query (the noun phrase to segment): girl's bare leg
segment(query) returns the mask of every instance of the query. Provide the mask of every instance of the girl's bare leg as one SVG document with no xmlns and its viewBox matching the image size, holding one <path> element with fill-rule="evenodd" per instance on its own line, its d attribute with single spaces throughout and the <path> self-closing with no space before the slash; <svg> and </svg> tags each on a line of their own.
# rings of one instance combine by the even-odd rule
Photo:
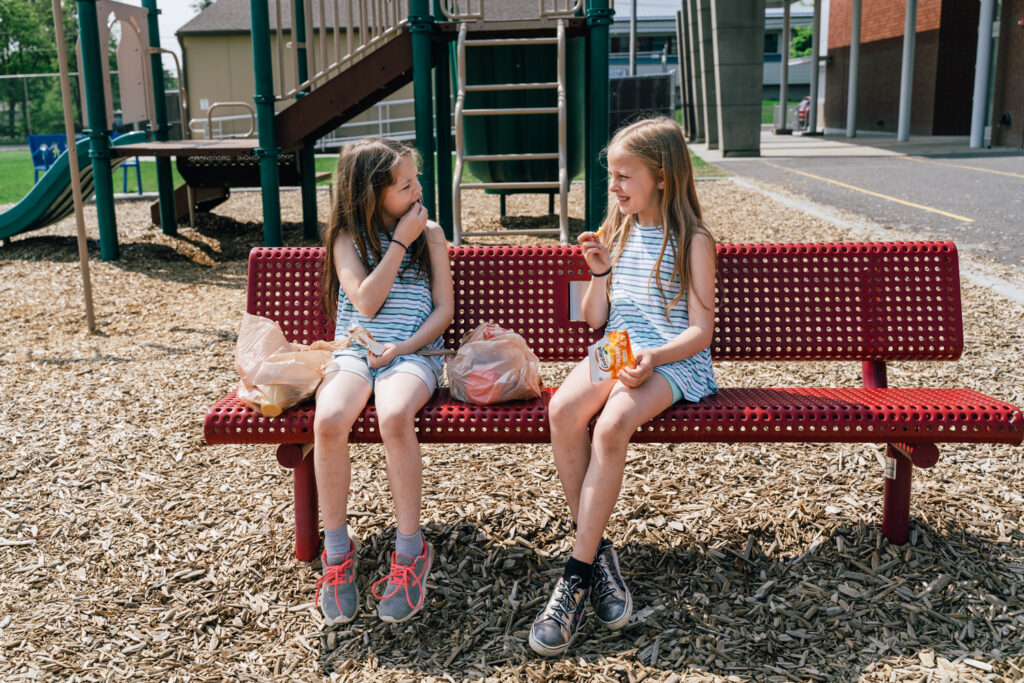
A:
<svg viewBox="0 0 1024 683">
<path fill-rule="evenodd" d="M 608 521 L 617 501 L 621 486 L 628 443 L 637 428 L 660 413 L 672 404 L 672 390 L 667 380 L 655 372 L 643 385 L 634 389 L 628 388 L 617 381 L 595 425 L 591 458 L 583 481 L 579 504 L 578 527 L 573 555 L 577 560 L 588 563 L 592 562 Z"/>
<path fill-rule="evenodd" d="M 585 359 L 574 368 L 553 396 L 549 405 L 549 419 L 553 457 L 573 520 L 578 522 L 580 494 L 591 457 L 591 440 L 588 428 L 590 420 L 603 406 L 615 383 L 610 381 L 593 384 L 590 379 L 589 362 Z"/>
<path fill-rule="evenodd" d="M 377 384 L 375 402 L 381 436 L 386 452 L 388 478 L 394 502 L 398 532 L 404 535 L 414 535 L 420 528 L 420 521 L 422 486 L 422 465 L 420 449 L 414 428 L 414 417 L 430 398 L 431 393 L 422 380 L 413 374 L 399 372 L 388 376 Z"/>
<path fill-rule="evenodd" d="M 315 446 L 314 453 L 314 464 L 319 502 L 325 528 L 331 529 L 340 527 L 347 523 L 347 502 L 351 479 L 351 466 L 349 454 L 349 434 L 352 426 L 363 410 L 371 394 L 371 386 L 362 376 L 345 371 L 338 371 L 326 375 L 316 393 L 317 406 L 314 423 Z"/>
</svg>

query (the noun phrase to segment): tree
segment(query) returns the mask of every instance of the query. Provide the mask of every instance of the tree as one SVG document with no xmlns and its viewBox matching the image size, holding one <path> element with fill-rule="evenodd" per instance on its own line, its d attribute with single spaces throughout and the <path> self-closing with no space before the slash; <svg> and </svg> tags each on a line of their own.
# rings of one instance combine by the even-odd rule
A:
<svg viewBox="0 0 1024 683">
<path fill-rule="evenodd" d="M 812 37 L 813 31 L 811 26 L 798 26 L 793 31 L 793 35 L 790 46 L 789 56 L 792 58 L 801 57 L 810 55 L 812 50 Z"/>
</svg>

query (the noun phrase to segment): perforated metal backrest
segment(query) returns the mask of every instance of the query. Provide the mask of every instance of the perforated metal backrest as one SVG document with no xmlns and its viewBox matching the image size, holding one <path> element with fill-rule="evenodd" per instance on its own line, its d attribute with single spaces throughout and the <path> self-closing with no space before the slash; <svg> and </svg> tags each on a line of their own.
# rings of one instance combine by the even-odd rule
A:
<svg viewBox="0 0 1024 683">
<path fill-rule="evenodd" d="M 904 359 L 956 359 L 963 347 L 957 251 L 951 242 L 779 244 L 719 244 L 716 321 L 712 350 L 715 360 L 780 359 L 889 360 Z M 590 279 L 578 247 L 533 246 L 501 247 L 450 247 L 456 296 L 454 323 L 445 333 L 445 347 L 456 348 L 464 334 L 483 322 L 494 322 L 521 334 L 542 361 L 578 360 L 598 334 L 582 322 L 569 320 L 570 282 Z M 322 314 L 319 289 L 323 254 L 322 248 L 254 248 L 249 257 L 248 311 L 278 321 L 289 340 L 305 343 L 333 337 L 334 325 Z"/>
<path fill-rule="evenodd" d="M 954 359 L 962 354 L 963 342 L 957 252 L 952 242 L 886 242 L 876 243 L 771 244 L 722 244 L 718 249 L 716 328 L 711 352 L 715 359 L 848 359 L 853 360 Z"/>
</svg>

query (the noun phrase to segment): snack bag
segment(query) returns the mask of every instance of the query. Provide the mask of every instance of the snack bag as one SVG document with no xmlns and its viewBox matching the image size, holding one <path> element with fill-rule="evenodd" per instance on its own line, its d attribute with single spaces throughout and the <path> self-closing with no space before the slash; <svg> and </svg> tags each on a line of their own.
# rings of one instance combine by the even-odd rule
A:
<svg viewBox="0 0 1024 683">
<path fill-rule="evenodd" d="M 620 369 L 624 367 L 635 367 L 635 360 L 632 352 L 627 330 L 617 330 L 609 332 L 602 338 L 588 348 L 588 356 L 590 360 L 590 369 L 591 379 L 593 383 L 617 378 Z"/>
<path fill-rule="evenodd" d="M 236 367 L 240 376 L 240 385 L 237 392 L 238 399 L 267 417 L 276 417 L 286 409 L 300 402 L 314 393 L 322 380 L 324 367 L 332 360 L 334 350 L 348 347 L 349 339 L 328 342 L 319 340 L 308 346 L 288 342 L 276 321 L 246 313 L 243 317 L 236 345 Z"/>
<path fill-rule="evenodd" d="M 466 334 L 454 358 L 448 362 L 447 369 L 451 394 L 458 400 L 480 404 L 490 404 L 504 401 L 537 398 L 542 393 L 539 372 L 539 360 L 521 335 L 492 323 L 484 323 Z"/>
<path fill-rule="evenodd" d="M 348 331 L 350 340 L 366 348 L 375 355 L 380 356 L 384 351 L 384 345 L 374 339 L 366 329 L 361 325 L 355 323 Z"/>
</svg>

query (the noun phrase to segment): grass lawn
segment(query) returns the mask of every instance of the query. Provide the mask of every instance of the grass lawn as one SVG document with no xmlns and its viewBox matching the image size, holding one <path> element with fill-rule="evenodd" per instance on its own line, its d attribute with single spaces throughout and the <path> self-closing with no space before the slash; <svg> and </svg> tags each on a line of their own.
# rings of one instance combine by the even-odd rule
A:
<svg viewBox="0 0 1024 683">
<path fill-rule="evenodd" d="M 772 124 L 774 121 L 773 109 L 775 105 L 779 104 L 779 100 L 762 100 L 762 113 L 761 124 Z M 794 106 L 798 105 L 801 101 L 797 100 L 787 100 L 788 104 Z"/>
</svg>

